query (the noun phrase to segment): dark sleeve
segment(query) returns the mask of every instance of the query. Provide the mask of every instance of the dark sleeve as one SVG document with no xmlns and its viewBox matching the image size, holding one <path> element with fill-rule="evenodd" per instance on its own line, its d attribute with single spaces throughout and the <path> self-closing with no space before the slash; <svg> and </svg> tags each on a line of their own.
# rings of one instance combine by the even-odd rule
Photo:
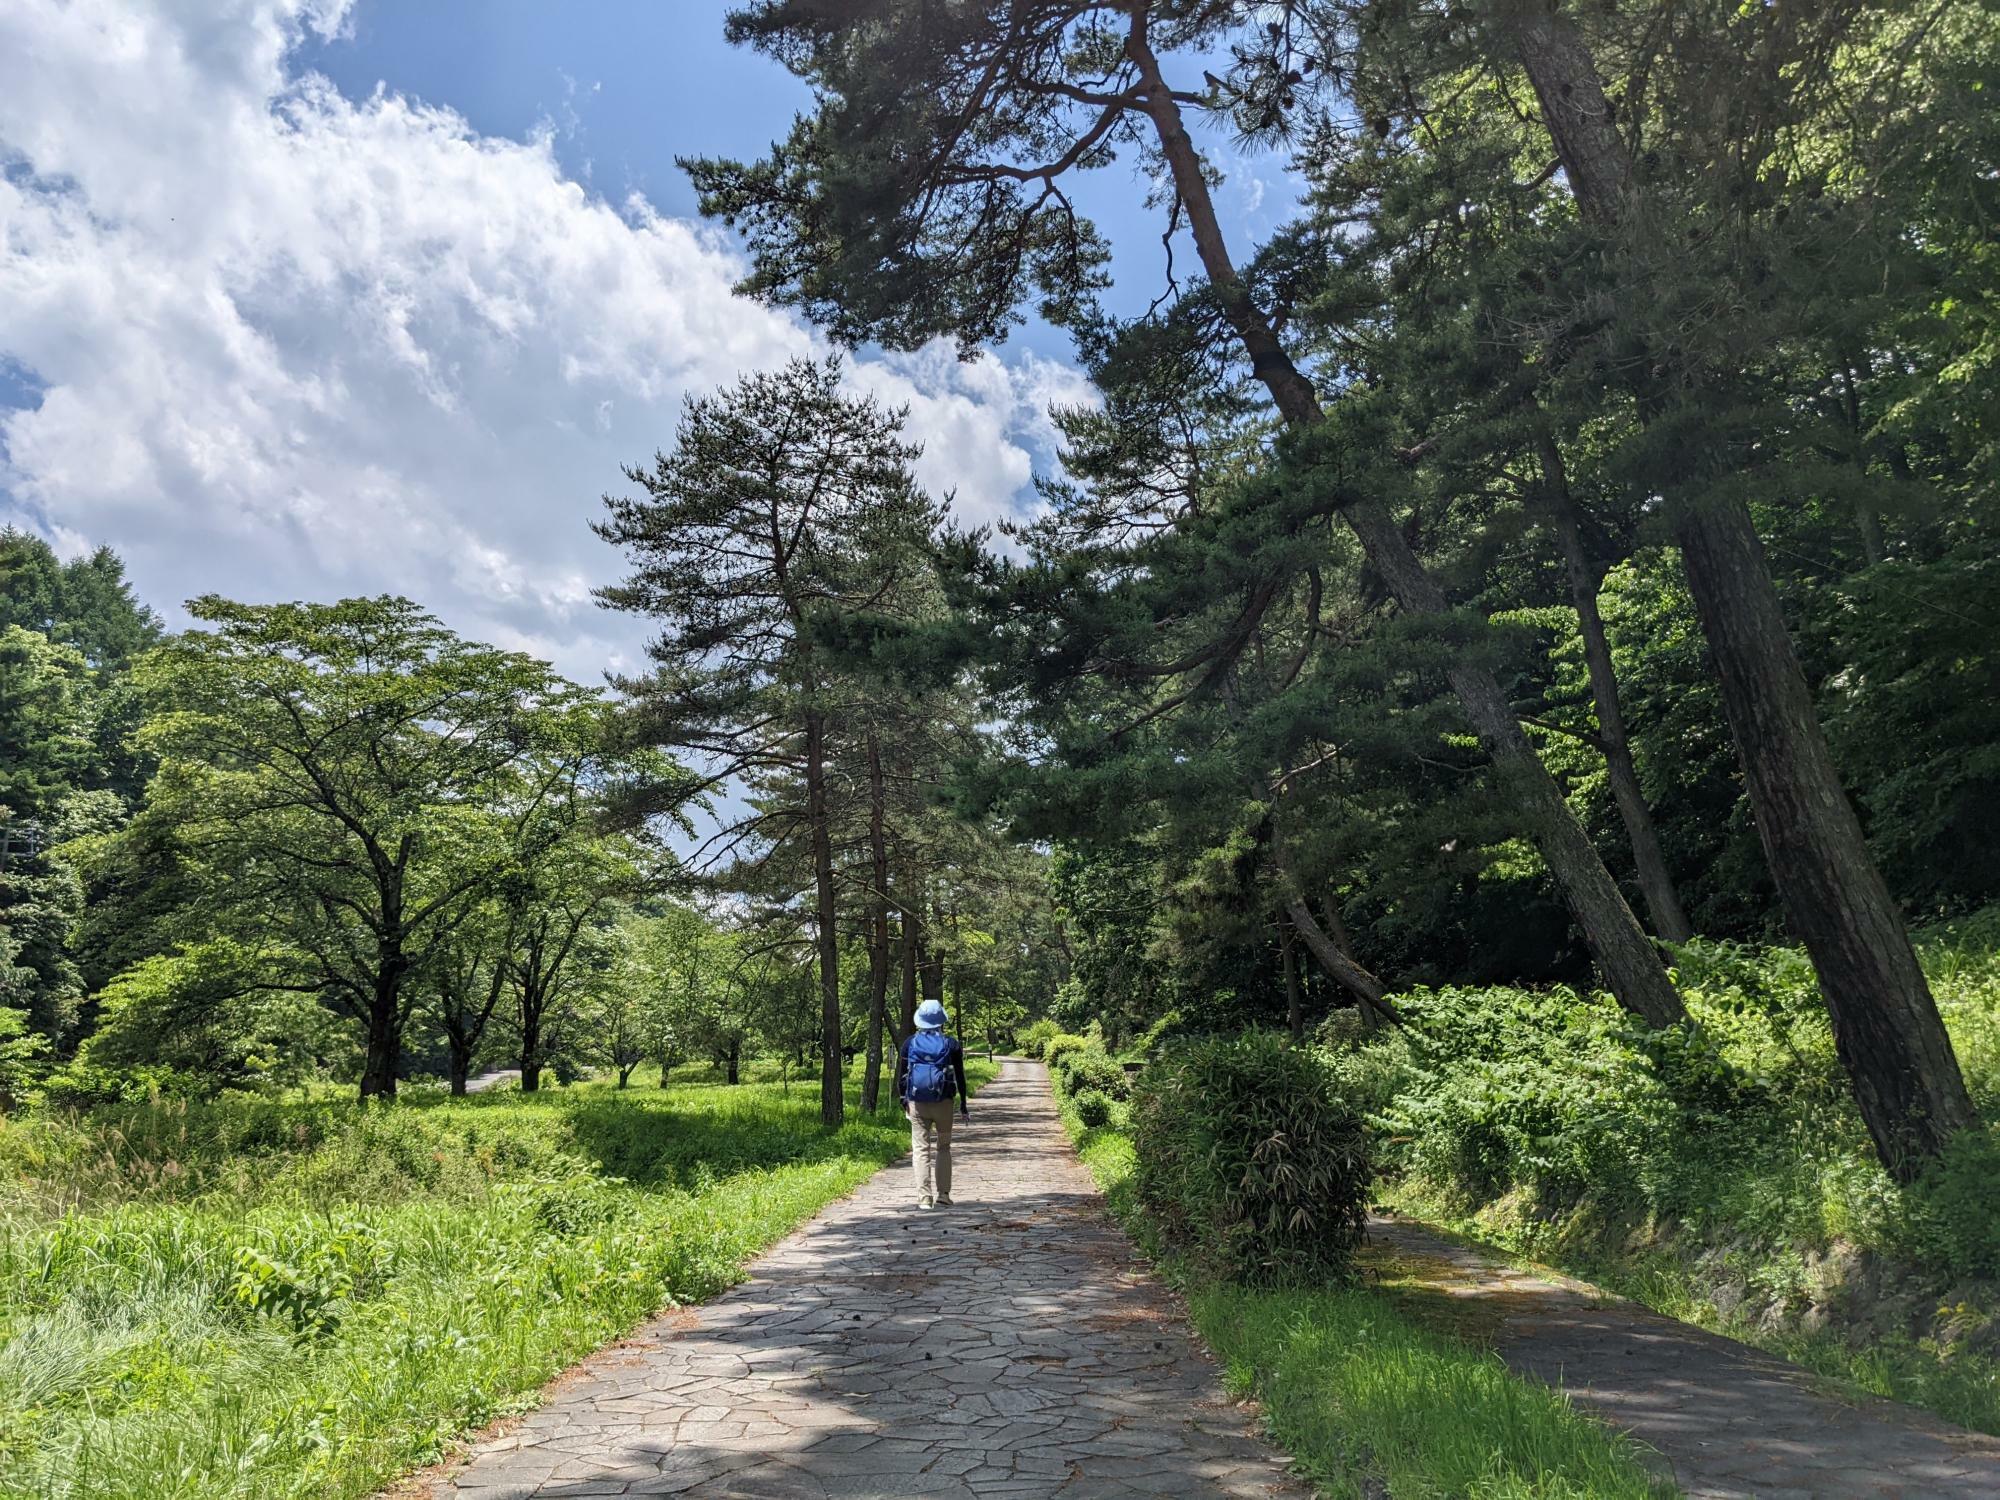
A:
<svg viewBox="0 0 2000 1500">
<path fill-rule="evenodd" d="M 962 1110 L 969 1103 L 969 1093 L 964 1062 L 964 1053 L 962 1045 L 954 1044 L 953 1065 L 958 1095 Z"/>
<path fill-rule="evenodd" d="M 898 1044 L 896 1051 L 894 1089 L 895 1097 L 900 1100 L 905 1097 L 906 1091 L 907 1057 L 906 1045 Z"/>
</svg>

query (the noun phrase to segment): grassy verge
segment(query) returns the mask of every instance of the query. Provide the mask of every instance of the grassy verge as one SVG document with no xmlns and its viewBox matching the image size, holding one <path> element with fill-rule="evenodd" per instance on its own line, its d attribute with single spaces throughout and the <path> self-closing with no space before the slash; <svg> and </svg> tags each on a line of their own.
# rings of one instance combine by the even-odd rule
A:
<svg viewBox="0 0 2000 1500">
<path fill-rule="evenodd" d="M 1450 1496 L 1474 1500 L 1653 1500 L 1678 1492 L 1648 1475 L 1631 1445 L 1573 1409 L 1561 1393 L 1509 1374 L 1493 1354 L 1406 1311 L 1393 1293 L 1360 1285 L 1290 1291 L 1256 1291 L 1225 1285 L 1187 1285 L 1160 1249 L 1132 1192 L 1133 1145 L 1117 1116 L 1108 1126 L 1084 1127 L 1064 1100 L 1064 1121 L 1115 1214 L 1187 1297 L 1196 1327 L 1224 1363 L 1231 1393 L 1259 1400 L 1270 1432 L 1326 1495 L 1352 1500 L 1386 1495 L 1397 1500 Z"/>
<path fill-rule="evenodd" d="M 816 1123 L 816 1089 L 694 1083 L 663 1090 L 587 1086 L 539 1094 L 417 1099 L 365 1111 L 348 1102 L 229 1099 L 198 1105 L 168 1103 L 0 1124 L 0 1493 L 39 1500 L 201 1500 L 363 1496 L 402 1470 L 440 1457 L 456 1434 L 529 1404 L 547 1379 L 664 1306 L 704 1299 L 736 1280 L 746 1259 L 907 1149 L 906 1126 L 889 1110 L 828 1135 Z"/>
</svg>

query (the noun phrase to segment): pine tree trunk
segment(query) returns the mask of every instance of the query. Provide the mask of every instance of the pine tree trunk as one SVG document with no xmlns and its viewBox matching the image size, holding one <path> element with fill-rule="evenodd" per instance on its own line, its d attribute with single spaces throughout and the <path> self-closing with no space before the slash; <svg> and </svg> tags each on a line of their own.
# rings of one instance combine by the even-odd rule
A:
<svg viewBox="0 0 2000 1500">
<path fill-rule="evenodd" d="M 521 996 L 521 1021 L 518 1065 L 521 1077 L 520 1090 L 525 1093 L 538 1092 L 540 1085 L 543 1062 L 541 1045 L 542 1033 L 542 1000 L 536 986 L 528 985 Z"/>
<path fill-rule="evenodd" d="M 1400 1026 L 1402 1017 L 1386 996 L 1386 988 L 1376 976 L 1342 952 L 1313 917 L 1304 899 L 1294 895 L 1286 899 L 1285 912 L 1291 926 L 1328 975 L 1354 994 L 1365 1016 L 1374 1016 Z"/>
<path fill-rule="evenodd" d="M 1302 989 L 1293 930 L 1288 923 L 1280 925 L 1281 958 L 1287 1005 L 1288 1030 L 1293 1046 L 1301 1046 L 1304 1041 L 1304 1015 Z"/>
<path fill-rule="evenodd" d="M 1717 670 L 1722 698 L 1763 847 L 1790 924 L 1812 958 L 1857 1104 L 1885 1167 L 1900 1180 L 1912 1180 L 1954 1134 L 1977 1122 L 1957 1061 L 1899 913 L 1870 854 L 1832 760 L 1747 507 L 1730 497 L 1680 502 L 1672 518 L 1691 592 Z M 1516 16 L 1512 35 L 1585 218 L 1612 228 L 1624 217 L 1628 165 L 1594 61 L 1569 21 L 1539 6 Z"/>
<path fill-rule="evenodd" d="M 878 739 L 872 732 L 866 737 L 870 783 L 870 817 L 871 895 L 869 913 L 869 997 L 862 1109 L 871 1115 L 878 1106 L 883 1062 L 883 1037 L 890 964 L 888 913 L 888 860 L 886 834 L 886 791 Z"/>
<path fill-rule="evenodd" d="M 1656 934 L 1669 942 L 1684 943 L 1694 935 L 1666 865 L 1655 822 L 1640 785 L 1619 698 L 1616 676 L 1598 600 L 1600 581 L 1584 547 L 1561 453 L 1552 436 L 1544 429 L 1538 434 L 1544 477 L 1544 509 L 1560 549 L 1579 626 L 1599 730 L 1599 748 L 1605 757 L 1613 796 L 1632 849 L 1637 877 Z"/>
<path fill-rule="evenodd" d="M 923 960 L 920 970 L 924 1001 L 936 1000 L 942 1006 L 944 995 L 944 959 L 942 953 L 936 950 L 926 940 L 922 944 Z"/>
<path fill-rule="evenodd" d="M 1446 675 L 1496 769 L 1496 784 L 1516 807 L 1526 831 L 1557 880 L 1611 991 L 1621 1004 L 1656 1028 L 1684 1019 L 1685 1010 L 1661 959 L 1525 735 L 1498 681 L 1485 669 L 1460 661 Z M 1208 279 L 1284 422 L 1308 428 L 1324 419 L 1319 400 L 1237 275 L 1221 233 L 1203 167 L 1144 35 L 1144 9 L 1136 13 L 1126 50 L 1140 70 L 1145 102 Z M 1438 618 L 1451 613 L 1447 601 L 1386 508 L 1371 496 L 1347 495 L 1334 501 L 1372 565 L 1406 614 Z"/>
<path fill-rule="evenodd" d="M 1687 507 L 1675 522 L 1692 594 L 1716 667 L 1761 841 L 1791 928 L 1811 954 L 1830 1013 L 1837 1049 L 1884 1165 L 1907 1181 L 1957 1132 L 1977 1122 L 1957 1061 L 1900 914 L 1875 866 L 1826 744 L 1747 510 L 1739 503 Z"/>
<path fill-rule="evenodd" d="M 914 1019 L 919 1001 L 919 974 L 922 964 L 922 948 L 921 925 L 914 906 L 921 895 L 905 885 L 905 904 L 900 917 L 901 941 L 901 985 L 897 1041 L 899 1047 L 907 1042 L 914 1029 Z"/>
<path fill-rule="evenodd" d="M 840 1126 L 844 1119 L 844 1086 L 840 1005 L 837 912 L 826 787 L 824 719 L 817 711 L 809 712 L 806 720 L 808 816 L 815 876 L 815 906 L 821 1011 L 821 1121 L 828 1129 Z"/>
</svg>

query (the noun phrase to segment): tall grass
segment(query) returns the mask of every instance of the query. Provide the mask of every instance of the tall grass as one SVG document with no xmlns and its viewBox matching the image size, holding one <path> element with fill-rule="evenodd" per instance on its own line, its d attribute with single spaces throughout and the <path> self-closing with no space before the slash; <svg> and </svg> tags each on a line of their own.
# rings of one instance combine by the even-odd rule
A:
<svg viewBox="0 0 2000 1500">
<path fill-rule="evenodd" d="M 755 1084 L 621 1091 L 595 1086 L 537 1094 L 409 1101 L 384 1110 L 322 1100 L 162 1103 L 0 1125 L 0 1332 L 0 1493 L 39 1500 L 177 1500 L 358 1495 L 443 1452 L 454 1435 L 522 1405 L 557 1371 L 665 1305 L 702 1299 L 731 1283 L 749 1257 L 907 1148 L 906 1126 L 888 1111 L 827 1134 L 817 1124 L 816 1092 Z"/>
</svg>

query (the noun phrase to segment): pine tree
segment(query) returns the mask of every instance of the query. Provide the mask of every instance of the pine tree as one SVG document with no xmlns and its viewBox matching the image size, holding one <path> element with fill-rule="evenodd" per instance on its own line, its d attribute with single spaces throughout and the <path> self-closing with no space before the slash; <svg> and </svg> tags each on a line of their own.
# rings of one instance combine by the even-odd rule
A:
<svg viewBox="0 0 2000 1500">
<path fill-rule="evenodd" d="M 838 911 L 829 778 L 841 681 L 823 636 L 844 618 L 871 608 L 879 582 L 855 551 L 884 509 L 907 505 L 914 486 L 907 471 L 918 451 L 902 438 L 902 414 L 843 392 L 840 361 L 794 361 L 776 373 L 748 375 L 720 395 L 688 400 L 671 454 L 658 454 L 652 468 L 626 471 L 639 496 L 606 498 L 610 516 L 597 531 L 630 553 L 636 568 L 624 583 L 599 591 L 604 603 L 657 622 L 651 674 L 619 684 L 632 696 L 632 728 L 651 742 L 691 753 L 711 788 L 749 781 L 771 792 L 791 781 L 799 796 L 770 798 L 716 836 L 722 853 L 799 834 L 808 852 L 820 1005 L 821 1117 L 830 1128 L 844 1117 Z"/>
<path fill-rule="evenodd" d="M 1195 243 L 1217 332 L 1232 341 L 1284 426 L 1317 437 L 1327 414 L 1312 380 L 1278 333 L 1269 292 L 1239 273 L 1215 207 L 1207 167 L 1186 130 L 1182 109 L 1205 100 L 1168 82 L 1164 60 L 1175 51 L 1219 51 L 1261 24 L 1265 8 L 1246 4 L 1183 8 L 1096 0 L 993 1 L 941 11 L 924 3 L 785 2 L 753 5 L 731 16 L 731 36 L 769 50 L 814 86 L 821 106 L 761 163 L 689 162 L 704 209 L 744 228 L 756 262 L 747 290 L 802 306 L 841 337 L 907 345 L 946 332 L 968 348 L 1001 336 L 1032 288 L 1045 316 L 1088 330 L 1100 322 L 1091 301 L 1103 278 L 1104 247 L 1067 192 L 1070 177 L 1113 160 L 1120 146 L 1141 150 L 1171 185 L 1168 231 L 1185 224 Z M 1449 665 L 1447 675 L 1523 822 L 1558 879 L 1614 993 L 1653 1025 L 1665 1025 L 1685 1015 L 1659 957 L 1538 758 L 1492 672 L 1470 660 Z M 1379 448 L 1359 461 L 1323 460 L 1321 508 L 1342 518 L 1406 614 L 1444 621 L 1453 611 L 1382 497 L 1389 484 L 1358 481 L 1395 457 Z M 1240 630 L 1222 648 L 1226 655 L 1248 638 Z"/>
</svg>

